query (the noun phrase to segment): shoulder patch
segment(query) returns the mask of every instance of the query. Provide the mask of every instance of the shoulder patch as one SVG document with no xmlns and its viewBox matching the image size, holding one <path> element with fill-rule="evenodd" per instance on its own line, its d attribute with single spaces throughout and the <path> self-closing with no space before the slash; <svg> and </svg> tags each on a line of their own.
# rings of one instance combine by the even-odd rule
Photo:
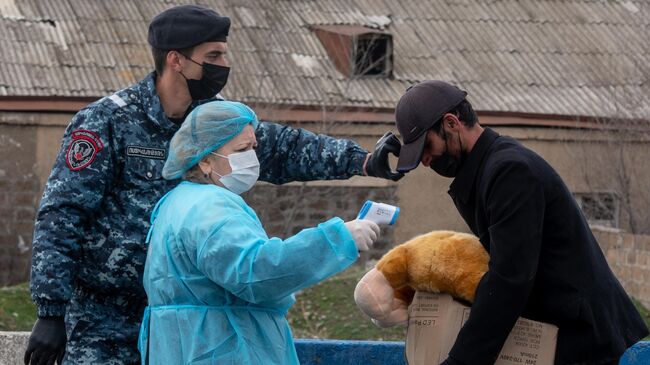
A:
<svg viewBox="0 0 650 365">
<path fill-rule="evenodd" d="M 104 148 L 102 141 L 96 133 L 83 129 L 79 129 L 72 132 L 72 140 L 66 152 L 66 162 L 71 171 L 78 171 L 84 169 L 92 163 L 96 157 L 97 153 Z"/>
</svg>

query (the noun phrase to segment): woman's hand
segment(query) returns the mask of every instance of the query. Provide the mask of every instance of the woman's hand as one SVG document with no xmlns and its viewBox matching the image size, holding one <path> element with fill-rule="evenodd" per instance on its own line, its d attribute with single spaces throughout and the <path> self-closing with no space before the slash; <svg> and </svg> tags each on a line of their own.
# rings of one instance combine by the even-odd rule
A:
<svg viewBox="0 0 650 365">
<path fill-rule="evenodd" d="M 362 252 L 367 251 L 372 247 L 375 241 L 379 238 L 380 230 L 379 226 L 372 221 L 355 219 L 356 220 L 345 222 L 345 226 L 351 234 L 357 247 L 358 251 Z"/>
</svg>

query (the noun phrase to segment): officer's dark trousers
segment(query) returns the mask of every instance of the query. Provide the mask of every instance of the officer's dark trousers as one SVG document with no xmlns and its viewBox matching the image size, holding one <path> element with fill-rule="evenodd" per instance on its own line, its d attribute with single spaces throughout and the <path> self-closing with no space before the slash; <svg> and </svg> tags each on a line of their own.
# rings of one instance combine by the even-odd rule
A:
<svg viewBox="0 0 650 365">
<path fill-rule="evenodd" d="M 65 358 L 62 364 L 104 364 L 115 365 L 140 364 L 140 355 L 137 348 L 139 329 L 146 301 L 140 298 L 139 300 L 127 299 L 123 297 L 105 297 L 89 294 L 78 290 L 68 306 L 66 316 L 66 327 L 68 339 Z"/>
</svg>

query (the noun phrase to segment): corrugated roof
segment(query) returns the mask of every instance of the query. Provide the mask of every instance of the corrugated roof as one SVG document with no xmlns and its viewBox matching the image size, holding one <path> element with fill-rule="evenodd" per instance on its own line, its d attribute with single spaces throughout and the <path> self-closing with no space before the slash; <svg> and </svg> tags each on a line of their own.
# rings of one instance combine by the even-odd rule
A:
<svg viewBox="0 0 650 365">
<path fill-rule="evenodd" d="M 467 1 L 375 0 L 202 0 L 203 4 L 231 17 L 233 23 L 228 43 L 233 71 L 224 95 L 242 101 L 301 105 L 392 108 L 408 85 L 423 79 L 442 79 L 466 88 L 476 109 L 486 111 L 615 117 L 650 118 L 650 1 L 540 0 Z M 110 2 L 95 0 L 0 0 L 0 96 L 26 96 L 99 97 L 137 81 L 153 68 L 146 37 L 147 27 L 151 18 L 165 8 L 190 1 L 148 0 L 114 0 Z M 330 25 L 363 26 L 393 34 L 393 75 L 389 78 L 373 77 L 349 78 L 339 73 L 311 28 Z"/>
</svg>

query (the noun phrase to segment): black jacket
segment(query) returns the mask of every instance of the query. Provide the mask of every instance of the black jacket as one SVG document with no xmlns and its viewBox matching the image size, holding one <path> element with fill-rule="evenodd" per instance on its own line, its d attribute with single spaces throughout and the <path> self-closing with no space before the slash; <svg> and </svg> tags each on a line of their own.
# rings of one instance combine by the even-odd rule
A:
<svg viewBox="0 0 650 365">
<path fill-rule="evenodd" d="M 490 254 L 489 270 L 479 283 L 469 319 L 462 329 L 450 354 L 451 359 L 470 365 L 493 364 L 516 320 L 519 316 L 557 325 L 559 329 L 555 364 L 597 364 L 619 358 L 627 348 L 648 334 L 648 329 L 622 287 L 610 269 L 598 244 L 572 195 L 554 169 L 539 156 L 516 141 L 486 128 L 476 143 L 450 187 L 449 193 L 463 218 Z"/>
</svg>

